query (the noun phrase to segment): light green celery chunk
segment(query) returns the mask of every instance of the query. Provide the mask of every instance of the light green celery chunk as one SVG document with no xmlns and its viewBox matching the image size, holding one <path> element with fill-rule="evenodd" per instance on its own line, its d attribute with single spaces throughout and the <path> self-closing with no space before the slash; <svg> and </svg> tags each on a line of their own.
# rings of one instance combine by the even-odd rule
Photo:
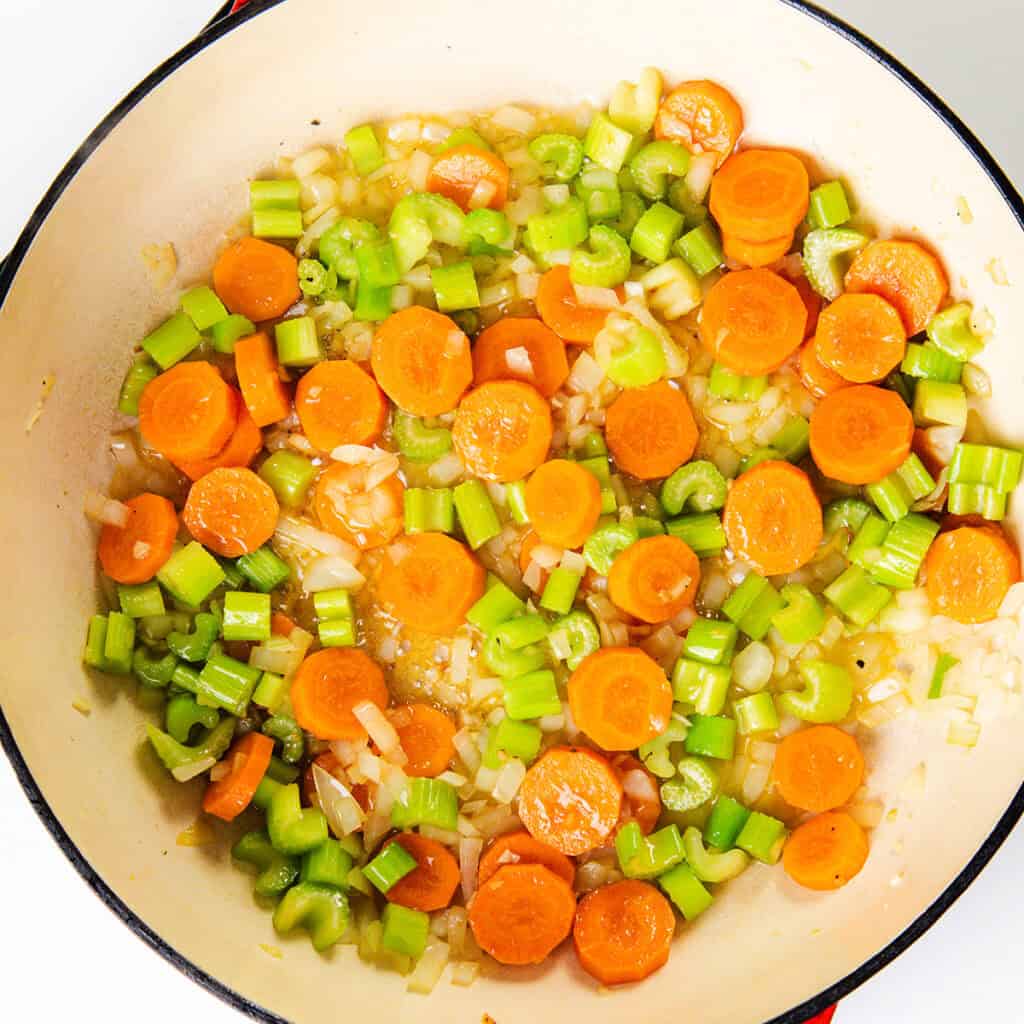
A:
<svg viewBox="0 0 1024 1024">
<path fill-rule="evenodd" d="M 660 73 L 653 67 L 642 69 L 637 84 L 626 81 L 619 82 L 613 92 L 608 111 L 610 119 L 619 127 L 636 136 L 649 131 L 653 125 L 657 112 L 662 90 L 662 79 Z"/>
<path fill-rule="evenodd" d="M 745 870 L 751 860 L 744 851 L 738 849 L 722 852 L 706 849 L 699 829 L 693 826 L 686 828 L 683 834 L 683 845 L 686 861 L 700 881 L 707 883 L 720 883 L 735 878 Z"/>
<path fill-rule="evenodd" d="M 848 672 L 841 666 L 818 660 L 799 662 L 798 669 L 806 687 L 800 691 L 788 691 L 778 696 L 777 703 L 782 711 L 800 719 L 818 724 L 834 723 L 846 717 L 852 705 L 853 693 L 853 684 Z"/>
</svg>

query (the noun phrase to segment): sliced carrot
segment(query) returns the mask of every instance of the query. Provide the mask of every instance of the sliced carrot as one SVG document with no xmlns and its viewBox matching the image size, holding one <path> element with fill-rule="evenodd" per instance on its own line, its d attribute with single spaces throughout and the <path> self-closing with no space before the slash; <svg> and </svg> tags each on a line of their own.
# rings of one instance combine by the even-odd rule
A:
<svg viewBox="0 0 1024 1024">
<path fill-rule="evenodd" d="M 568 856 L 578 855 L 606 844 L 619 818 L 622 801 L 622 786 L 615 772 L 604 757 L 590 749 L 560 747 L 549 750 L 529 768 L 519 791 L 519 817 L 532 836 Z"/>
<path fill-rule="evenodd" d="M 1021 578 L 1019 554 L 999 527 L 990 525 L 982 527 L 963 526 L 941 534 L 932 545 L 925 560 L 926 586 L 932 613 L 947 616 L 961 623 L 985 622 L 995 617 L 1008 589 Z"/>
<path fill-rule="evenodd" d="M 806 473 L 785 461 L 766 461 L 758 464 L 734 481 L 728 493 L 723 518 L 724 528 L 731 550 L 767 576 L 793 572 L 814 558 L 823 533 L 821 504 Z"/>
<path fill-rule="evenodd" d="M 276 611 L 271 614 L 271 635 L 289 637 L 296 627 L 296 623 L 287 615 L 282 612 Z"/>
<path fill-rule="evenodd" d="M 202 803 L 203 811 L 228 822 L 232 821 L 248 807 L 269 766 L 274 746 L 274 740 L 258 732 L 250 732 L 233 744 L 224 760 L 230 769 L 228 774 L 208 784 Z"/>
<path fill-rule="evenodd" d="M 791 232 L 778 238 L 760 242 L 747 241 L 734 234 L 723 232 L 722 237 L 723 250 L 729 261 L 750 268 L 766 267 L 779 261 L 790 251 L 794 242 L 794 234 Z"/>
<path fill-rule="evenodd" d="M 544 462 L 553 436 L 550 405 L 532 386 L 518 381 L 490 381 L 475 389 L 459 403 L 452 432 L 454 446 L 470 474 L 489 480 L 507 482 L 524 478 Z"/>
<path fill-rule="evenodd" d="M 543 464 L 530 476 L 525 488 L 525 502 L 528 516 L 534 531 L 544 543 L 563 548 L 571 549 L 580 548 L 593 531 L 601 512 L 601 488 L 596 477 L 577 463 L 564 459 L 554 459 Z"/>
<path fill-rule="evenodd" d="M 178 463 L 177 467 L 187 476 L 194 481 L 217 468 L 247 467 L 262 449 L 263 439 L 261 431 L 253 419 L 245 405 L 239 398 L 238 403 L 238 416 L 234 432 L 222 450 L 212 458 L 208 459 Z"/>
<path fill-rule="evenodd" d="M 644 766 L 642 762 L 630 753 L 617 753 L 610 759 L 611 766 L 618 776 L 623 787 L 623 803 L 616 831 L 631 821 L 636 821 L 644 835 L 650 834 L 658 823 L 662 809 L 658 781 Z"/>
<path fill-rule="evenodd" d="M 472 380 L 473 370 L 469 340 L 448 316 L 419 306 L 413 306 L 390 315 L 378 328 L 373 340 L 371 358 L 373 373 L 380 387 L 399 408 L 415 416 L 436 416 L 453 410 Z"/>
<path fill-rule="evenodd" d="M 383 605 L 401 624 L 432 635 L 450 635 L 463 623 L 467 612 L 484 592 L 486 574 L 480 563 L 464 545 L 444 534 L 423 533 L 406 536 L 385 550 L 377 576 L 378 597 Z"/>
<path fill-rule="evenodd" d="M 921 332 L 942 305 L 949 288 L 947 276 L 937 257 L 916 242 L 899 240 L 873 241 L 857 254 L 851 264 L 845 278 L 846 291 L 857 293 L 866 292 L 877 294 L 889 301 L 899 311 L 908 337 Z"/>
<path fill-rule="evenodd" d="M 388 901 L 416 910 L 430 912 L 446 908 L 451 902 L 462 878 L 459 863 L 448 849 L 438 841 L 412 832 L 402 832 L 385 843 L 385 849 L 393 842 L 399 845 L 417 861 L 417 867 L 402 878 L 389 889 L 386 895 Z"/>
<path fill-rule="evenodd" d="M 253 419 L 261 428 L 286 418 L 291 410 L 291 401 L 288 389 L 281 378 L 279 365 L 274 347 L 267 335 L 261 332 L 236 341 L 234 351 L 236 372 L 243 399 Z"/>
<path fill-rule="evenodd" d="M 817 813 L 834 809 L 847 803 L 862 783 L 865 769 L 863 756 L 856 740 L 846 732 L 832 725 L 815 725 L 785 736 L 776 749 L 772 775 L 782 798 L 794 807 Z"/>
<path fill-rule="evenodd" d="M 362 650 L 354 647 L 336 647 L 321 650 L 307 657 L 296 672 L 290 694 L 296 720 L 301 727 L 321 740 L 361 740 L 367 738 L 366 730 L 353 713 L 353 707 L 368 700 L 383 710 L 388 704 L 389 696 L 383 673 L 377 663 Z"/>
<path fill-rule="evenodd" d="M 211 550 L 225 557 L 237 557 L 254 551 L 268 541 L 275 531 L 280 509 L 275 494 L 268 484 L 247 468 L 217 468 L 192 484 L 181 518 L 192 537 Z"/>
<path fill-rule="evenodd" d="M 443 195 L 457 203 L 464 210 L 486 207 L 501 210 L 507 201 L 510 175 L 509 168 L 497 154 L 469 144 L 451 148 L 435 159 L 428 176 L 426 185 L 427 191 Z"/>
<path fill-rule="evenodd" d="M 850 484 L 865 484 L 877 481 L 899 467 L 910 452 L 914 428 L 911 412 L 896 392 L 872 385 L 864 384 L 842 388 L 825 396 L 814 409 L 810 418 L 810 448 L 814 462 L 825 476 Z"/>
<path fill-rule="evenodd" d="M 316 364 L 300 380 L 296 389 L 295 405 L 304 433 L 316 448 L 329 452 L 341 445 L 372 445 L 382 433 L 387 417 L 388 403 L 376 381 L 356 363 L 350 360 L 328 360 Z"/>
<path fill-rule="evenodd" d="M 156 377 L 145 388 L 139 400 L 139 428 L 144 440 L 174 463 L 213 458 L 225 447 L 235 430 L 238 414 L 237 392 L 229 386 L 211 364 L 204 362 L 182 362 Z"/>
<path fill-rule="evenodd" d="M 607 444 L 619 468 L 632 476 L 646 480 L 666 477 L 692 456 L 698 442 L 698 430 L 686 394 L 664 380 L 648 386 L 624 390 L 607 410 L 605 431 Z"/>
<path fill-rule="evenodd" d="M 367 490 L 369 468 L 365 466 L 334 463 L 325 470 L 317 480 L 312 500 L 314 515 L 324 529 L 363 550 L 379 547 L 390 542 L 401 533 L 404 527 L 404 486 L 397 475 L 392 475 Z"/>
<path fill-rule="evenodd" d="M 868 858 L 869 844 L 864 830 L 848 813 L 832 811 L 821 814 L 797 828 L 787 840 L 783 853 L 783 865 L 788 875 L 801 886 L 817 891 L 829 891 L 841 888 L 860 872 Z"/>
<path fill-rule="evenodd" d="M 571 676 L 568 685 L 570 710 L 577 727 L 599 746 L 608 751 L 621 751 L 634 749 L 664 733 L 668 726 L 672 708 L 672 689 L 661 667 L 641 649 L 605 647 L 587 656 Z"/>
<path fill-rule="evenodd" d="M 821 312 L 814 342 L 817 357 L 822 364 L 852 383 L 867 383 L 881 380 L 902 361 L 906 348 L 906 335 L 899 313 L 889 302 L 877 295 L 846 293 L 841 295 Z"/>
<path fill-rule="evenodd" d="M 807 322 L 804 334 L 804 338 L 811 338 L 815 333 L 823 302 L 822 298 L 811 286 L 805 275 L 801 274 L 797 276 L 788 278 L 797 290 L 805 306 L 807 313 Z"/>
<path fill-rule="evenodd" d="M 221 253 L 214 266 L 213 277 L 215 291 L 231 312 L 244 315 L 255 323 L 281 317 L 300 297 L 296 257 L 284 247 L 251 237 L 245 237 L 234 243 Z"/>
<path fill-rule="evenodd" d="M 541 963 L 570 933 L 576 908 L 575 894 L 567 882 L 540 864 L 505 865 L 478 888 L 469 906 L 469 923 L 475 939 L 482 949 L 500 963 L 517 966 Z"/>
<path fill-rule="evenodd" d="M 577 908 L 573 930 L 574 944 L 581 967 L 603 985 L 616 985 L 643 980 L 667 963 L 675 930 L 675 916 L 668 900 L 650 883 L 633 879 L 627 879 L 601 887 L 586 895 Z"/>
<path fill-rule="evenodd" d="M 150 581 L 170 556 L 179 526 L 178 516 L 174 506 L 167 498 L 151 493 L 144 493 L 124 503 L 131 511 L 127 524 L 123 528 L 107 524 L 102 527 L 98 544 L 98 556 L 104 573 L 120 584 L 135 584 Z"/>
<path fill-rule="evenodd" d="M 708 80 L 697 80 L 680 83 L 663 99 L 654 123 L 654 134 L 659 139 L 669 139 L 680 143 L 694 153 L 715 153 L 719 167 L 736 146 L 744 126 L 742 110 L 731 93 L 716 83 Z"/>
<path fill-rule="evenodd" d="M 610 309 L 583 305 L 578 300 L 567 266 L 558 265 L 545 272 L 540 279 L 535 302 L 538 314 L 546 325 L 565 341 L 588 346 L 604 326 Z M 624 300 L 625 294 L 621 287 L 617 290 L 620 300 Z"/>
<path fill-rule="evenodd" d="M 817 355 L 815 343 L 813 339 L 804 343 L 800 350 L 798 365 L 801 380 L 806 388 L 814 397 L 819 398 L 849 385 L 848 381 L 820 361 Z"/>
<path fill-rule="evenodd" d="M 487 848 L 479 861 L 478 874 L 479 884 L 483 884 L 501 868 L 510 864 L 540 864 L 572 886 L 575 878 L 575 868 L 573 862 L 566 856 L 552 847 L 534 838 L 525 829 L 497 837 Z"/>
<path fill-rule="evenodd" d="M 723 275 L 709 290 L 705 298 L 700 325 L 700 334 L 703 345 L 725 367 L 739 374 L 758 376 L 773 372 L 799 347 L 804 338 L 807 315 L 806 308 L 795 286 L 778 274 L 762 268 L 736 271 Z"/>
<path fill-rule="evenodd" d="M 476 339 L 473 346 L 474 383 L 478 385 L 491 380 L 520 380 L 533 386 L 546 398 L 551 398 L 566 380 L 569 370 L 564 343 L 551 328 L 536 318 L 505 317 L 485 329 Z"/>
<path fill-rule="evenodd" d="M 640 540 L 628 546 L 615 557 L 608 578 L 608 594 L 613 603 L 623 611 L 645 622 L 654 623 L 667 621 L 694 604 L 701 575 L 699 559 L 690 547 L 681 539 L 667 535 L 659 535 Z"/>
<path fill-rule="evenodd" d="M 409 761 L 402 767 L 406 775 L 417 777 L 436 777 L 447 769 L 455 753 L 453 738 L 456 732 L 455 724 L 449 715 L 426 703 L 414 703 L 391 708 L 386 715 L 398 734 L 402 748 Z"/>
<path fill-rule="evenodd" d="M 350 791 L 353 797 L 364 811 L 368 813 L 373 810 L 373 799 L 367 783 L 351 784 L 342 762 L 332 751 L 329 750 L 318 756 L 308 764 L 302 778 L 301 797 L 306 806 L 318 806 L 319 802 L 312 766 L 317 766 L 343 783 Z"/>
<path fill-rule="evenodd" d="M 791 235 L 806 215 L 809 201 L 809 182 L 806 167 L 795 154 L 783 150 L 749 149 L 735 154 L 728 159 L 712 179 L 709 204 L 712 213 L 723 232 L 753 243 L 765 243 Z"/>
</svg>

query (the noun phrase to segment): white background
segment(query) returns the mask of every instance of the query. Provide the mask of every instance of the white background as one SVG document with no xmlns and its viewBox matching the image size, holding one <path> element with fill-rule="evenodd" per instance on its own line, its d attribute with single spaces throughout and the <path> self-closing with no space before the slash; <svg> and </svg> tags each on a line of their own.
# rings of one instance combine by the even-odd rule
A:
<svg viewBox="0 0 1024 1024">
<path fill-rule="evenodd" d="M 86 888 L 38 821 L 5 763 L 0 758 L 0 868 L 6 881 L 0 942 L 5 1020 L 51 1021 L 69 1019 L 125 1021 L 143 1016 L 149 1024 L 179 1024 L 183 1020 L 229 1024 L 241 1017 L 177 973 L 125 929 Z M 8 251 L 36 202 L 75 148 L 102 116 L 141 78 L 200 29 L 216 7 L 217 0 L 0 0 L 0 110 L 4 135 L 0 178 L 3 200 L 0 210 L 0 258 Z M 975 885 L 937 925 L 894 964 L 842 1003 L 835 1024 L 958 1024 L 985 1020 L 1020 1021 L 1019 972 L 1024 945 L 1017 912 L 1024 898 L 1024 829 L 1018 829 Z M 1024 23 L 1019 0 L 822 0 L 825 6 L 856 25 L 906 62 L 960 113 L 1019 185 L 1024 185 L 1024 134 L 1020 130 L 1019 42 Z"/>
</svg>

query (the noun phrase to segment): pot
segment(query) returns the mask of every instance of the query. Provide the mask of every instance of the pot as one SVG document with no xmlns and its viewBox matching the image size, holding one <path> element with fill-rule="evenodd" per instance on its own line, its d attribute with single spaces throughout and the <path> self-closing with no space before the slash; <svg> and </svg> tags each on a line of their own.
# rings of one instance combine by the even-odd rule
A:
<svg viewBox="0 0 1024 1024">
<path fill-rule="evenodd" d="M 874 833 L 868 867 L 846 888 L 828 897 L 796 890 L 782 871 L 755 867 L 736 881 L 697 926 L 686 927 L 668 966 L 638 987 L 600 995 L 569 954 L 541 969 L 491 974 L 468 989 L 442 983 L 429 998 L 406 995 L 403 979 L 359 965 L 352 946 L 320 958 L 303 936 L 283 942 L 251 899 L 251 879 L 231 869 L 226 848 L 176 846 L 176 837 L 196 819 L 199 784 L 179 785 L 143 769 L 143 717 L 116 681 L 84 674 L 79 658 L 85 623 L 95 602 L 94 536 L 81 511 L 85 490 L 104 487 L 111 471 L 106 442 L 127 349 L 171 311 L 178 288 L 206 278 L 225 229 L 247 211 L 247 181 L 279 153 L 295 153 L 367 119 L 408 111 L 488 108 L 513 99 L 553 105 L 606 99 L 610 84 L 655 64 L 671 79 L 712 76 L 734 91 L 748 118 L 747 140 L 800 149 L 824 173 L 841 174 L 884 233 L 921 234 L 940 249 L 955 289 L 993 314 L 998 332 L 982 360 L 998 387 L 985 409 L 994 442 L 1024 438 L 1024 412 L 1018 396 L 1024 379 L 1024 293 L 1000 282 L 1024 280 L 1024 204 L 970 131 L 925 86 L 867 39 L 810 5 L 788 0 L 680 0 L 656 3 L 657 29 L 631 5 L 604 0 L 584 11 L 571 0 L 478 0 L 470 7 L 447 0 L 425 6 L 405 0 L 358 9 L 321 0 L 258 3 L 211 27 L 135 89 L 88 139 L 50 189 L 0 273 L 0 349 L 8 354 L 8 393 L 0 409 L 0 478 L 8 482 L 0 549 L 9 584 L 0 597 L 5 649 L 0 664 L 0 739 L 31 801 L 80 874 L 127 924 L 182 971 L 258 1020 L 306 1021 L 361 1016 L 379 1021 L 479 1021 L 484 1011 L 503 1024 L 560 1020 L 786 1024 L 801 1023 L 868 978 L 924 932 L 976 876 L 1024 810 L 1024 753 L 1016 704 L 986 723 L 972 752 L 947 745 L 940 716 L 906 716 L 873 733 L 868 750 L 872 791 L 893 810 Z M 180 262 L 174 290 L 154 291 L 139 255 L 145 245 L 173 241 Z M 57 381 L 31 433 L 24 429 L 45 376 Z M 261 953 L 260 942 L 282 948 L 282 960 Z M 85 718 L 71 704 L 84 697 L 93 709 Z"/>
</svg>

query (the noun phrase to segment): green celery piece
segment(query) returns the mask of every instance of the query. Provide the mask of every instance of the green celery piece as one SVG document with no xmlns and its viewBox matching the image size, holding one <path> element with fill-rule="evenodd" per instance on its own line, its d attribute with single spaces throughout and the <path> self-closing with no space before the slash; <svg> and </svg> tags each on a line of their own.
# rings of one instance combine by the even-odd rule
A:
<svg viewBox="0 0 1024 1024">
<path fill-rule="evenodd" d="M 220 759 L 230 746 L 237 720 L 228 716 L 211 729 L 197 745 L 185 746 L 166 733 L 147 724 L 147 735 L 156 753 L 167 769 L 179 782 L 185 782 L 208 770 Z"/>
<path fill-rule="evenodd" d="M 266 832 L 260 831 L 252 831 L 242 836 L 233 846 L 231 852 L 233 858 L 241 863 L 253 866 L 258 870 L 254 890 L 257 895 L 266 898 L 272 898 L 278 896 L 295 883 L 299 876 L 300 871 L 298 859 L 278 852 L 274 849 Z"/>
<path fill-rule="evenodd" d="M 208 730 L 216 726 L 220 718 L 218 709 L 200 706 L 191 694 L 185 693 L 172 698 L 168 702 L 165 709 L 165 725 L 168 734 L 179 743 L 187 744 L 192 731 L 197 724 Z"/>
<path fill-rule="evenodd" d="M 806 687 L 800 691 L 787 691 L 777 696 L 777 702 L 782 711 L 802 720 L 818 724 L 839 722 L 849 714 L 853 698 L 853 683 L 847 671 L 840 666 L 819 660 L 801 661 L 797 667 Z"/>
<path fill-rule="evenodd" d="M 735 849 L 725 852 L 706 849 L 700 830 L 693 826 L 686 828 L 683 834 L 683 845 L 686 861 L 701 882 L 715 884 L 730 880 L 743 872 L 749 864 L 750 858 L 743 850 Z"/>
<path fill-rule="evenodd" d="M 349 905 L 345 893 L 333 887 L 306 882 L 301 882 L 287 891 L 274 912 L 273 925 L 278 934 L 286 934 L 298 927 L 304 928 L 309 934 L 313 947 L 319 952 L 324 952 L 339 942 L 348 927 Z"/>
<path fill-rule="evenodd" d="M 806 277 L 812 288 L 829 301 L 834 301 L 843 291 L 843 270 L 840 260 L 845 256 L 850 256 L 868 244 L 869 239 L 859 232 L 844 228 L 817 229 L 809 232 L 804 241 L 803 258 Z"/>
<path fill-rule="evenodd" d="M 267 809 L 267 829 L 275 849 L 290 855 L 301 855 L 313 849 L 328 838 L 327 820 L 319 809 L 301 807 L 298 784 L 281 785 L 274 793 Z"/>
<path fill-rule="evenodd" d="M 166 638 L 169 649 L 181 659 L 194 663 L 202 662 L 208 658 L 212 646 L 220 633 L 220 618 L 213 613 L 198 613 L 194 618 L 193 630 L 188 634 L 173 630 Z"/>
<path fill-rule="evenodd" d="M 297 764 L 301 759 L 305 751 L 305 743 L 303 731 L 292 718 L 282 715 L 276 715 L 266 720 L 261 731 L 266 735 L 281 742 L 281 755 L 284 761 L 290 764 Z"/>
</svg>

